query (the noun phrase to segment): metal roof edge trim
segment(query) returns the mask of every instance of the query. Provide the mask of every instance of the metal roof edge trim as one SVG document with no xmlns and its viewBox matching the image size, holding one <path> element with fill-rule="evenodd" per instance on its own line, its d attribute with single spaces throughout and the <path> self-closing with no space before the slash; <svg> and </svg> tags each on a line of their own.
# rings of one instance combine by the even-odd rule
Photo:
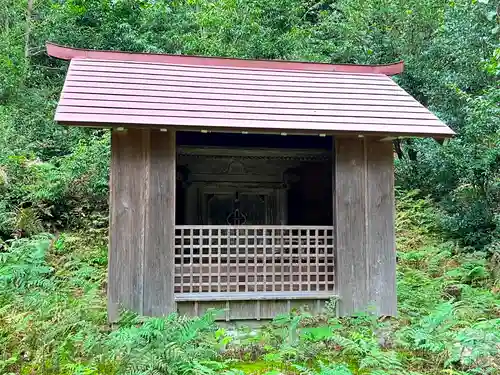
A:
<svg viewBox="0 0 500 375">
<path fill-rule="evenodd" d="M 234 58 L 181 55 L 146 53 L 142 53 L 122 51 L 114 51 L 94 50 L 75 48 L 60 45 L 50 42 L 46 42 L 47 54 L 52 57 L 66 60 L 70 60 L 74 58 L 131 61 L 172 64 L 194 65 L 207 66 L 219 66 L 249 68 L 276 69 L 306 71 L 324 71 L 350 73 L 359 73 L 382 74 L 389 76 L 401 74 L 404 68 L 404 62 L 402 61 L 390 64 L 370 65 L 342 64 L 335 64 L 312 62 L 273 60 L 239 59 Z"/>
</svg>

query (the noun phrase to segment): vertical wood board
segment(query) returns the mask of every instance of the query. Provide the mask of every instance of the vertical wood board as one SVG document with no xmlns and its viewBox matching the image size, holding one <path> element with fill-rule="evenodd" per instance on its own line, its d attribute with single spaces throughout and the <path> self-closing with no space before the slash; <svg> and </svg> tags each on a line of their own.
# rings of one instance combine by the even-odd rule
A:
<svg viewBox="0 0 500 375">
<path fill-rule="evenodd" d="M 367 287 L 366 283 L 368 271 L 366 261 L 366 204 L 365 200 L 366 194 L 366 170 L 364 140 L 355 138 L 337 138 L 335 147 L 336 153 L 335 175 L 336 225 L 337 252 L 336 267 L 336 283 L 338 292 L 342 298 L 339 304 L 339 315 L 347 315 L 365 308 L 367 297 Z"/>
<path fill-rule="evenodd" d="M 164 133 L 151 130 L 128 129 L 124 132 L 112 132 L 112 154 L 110 187 L 110 237 L 108 271 L 108 309 L 110 321 L 116 320 L 119 306 L 141 314 L 159 316 L 175 311 L 175 304 L 173 298 L 173 249 L 175 217 L 175 131 Z"/>
<path fill-rule="evenodd" d="M 147 181 L 146 174 L 147 153 L 145 147 L 148 135 L 148 131 L 132 130 L 125 132 L 112 132 L 111 188 L 110 197 L 110 236 L 108 268 L 108 297 L 110 309 L 110 320 L 114 319 L 118 305 L 142 314 L 143 284 L 143 261 L 145 217 L 144 193 Z"/>
<path fill-rule="evenodd" d="M 395 316 L 397 312 L 396 279 L 396 256 L 394 236 L 395 232 L 394 213 L 394 179 L 392 142 L 369 142 L 367 146 L 368 164 L 367 173 L 368 187 L 367 212 L 368 223 L 367 242 L 367 258 L 370 271 L 368 281 L 370 295 L 369 299 L 373 305 L 377 315 Z"/>
<path fill-rule="evenodd" d="M 146 202 L 147 208 L 147 231 L 144 256 L 144 311 L 145 315 L 160 316 L 175 311 L 174 292 L 174 246 L 175 224 L 176 150 L 175 139 L 175 131 L 171 130 L 167 132 L 152 131 L 149 148 L 149 182 Z"/>
<path fill-rule="evenodd" d="M 336 160 L 335 167 L 335 228 L 337 241 L 336 276 L 337 293 L 340 297 L 339 308 L 339 315 L 343 316 L 364 311 L 372 312 L 378 315 L 396 315 L 396 305 L 394 214 L 393 159 L 391 144 L 368 138 L 347 138 L 337 137 L 335 147 Z"/>
</svg>

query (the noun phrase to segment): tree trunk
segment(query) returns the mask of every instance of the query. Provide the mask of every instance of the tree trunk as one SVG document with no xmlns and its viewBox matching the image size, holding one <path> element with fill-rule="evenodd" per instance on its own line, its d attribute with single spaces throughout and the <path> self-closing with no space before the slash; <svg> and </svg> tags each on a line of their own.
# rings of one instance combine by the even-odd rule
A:
<svg viewBox="0 0 500 375">
<path fill-rule="evenodd" d="M 399 139 L 397 139 L 393 141 L 394 148 L 396 152 L 397 156 L 399 160 L 402 160 L 404 157 L 403 151 L 401 145 L 401 140 Z"/>
<path fill-rule="evenodd" d="M 25 38 L 25 59 L 29 58 L 30 53 L 29 48 L 29 41 L 31 29 L 31 19 L 32 15 L 33 3 L 34 0 L 28 0 L 27 7 L 26 19 Z"/>
</svg>

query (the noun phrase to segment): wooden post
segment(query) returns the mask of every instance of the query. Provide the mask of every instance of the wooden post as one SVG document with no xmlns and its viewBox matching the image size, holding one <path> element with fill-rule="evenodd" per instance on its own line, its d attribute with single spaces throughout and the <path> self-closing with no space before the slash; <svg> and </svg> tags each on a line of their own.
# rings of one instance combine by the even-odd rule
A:
<svg viewBox="0 0 500 375">
<path fill-rule="evenodd" d="M 174 292 L 174 263 L 175 202 L 176 168 L 175 131 L 162 132 L 151 130 L 129 129 L 125 132 L 112 132 L 112 147 L 110 189 L 110 237 L 108 267 L 108 319 L 116 322 L 120 306 L 143 315 L 161 316 L 175 311 Z"/>
<path fill-rule="evenodd" d="M 198 220 L 197 213 L 197 209 L 198 203 L 197 199 L 198 189 L 197 185 L 195 183 L 191 183 L 186 190 L 186 197 L 185 212 L 186 224 L 192 225 L 196 225 L 200 224 Z"/>
<path fill-rule="evenodd" d="M 111 145 L 110 190 L 110 230 L 108 264 L 108 319 L 115 322 L 118 318 L 118 310 L 122 307 L 142 314 L 143 288 L 143 262 L 145 227 L 144 194 L 147 184 L 147 155 L 145 151 L 149 135 L 148 131 L 130 129 L 126 131 L 113 131 Z"/>
<path fill-rule="evenodd" d="M 338 312 L 342 316 L 364 311 L 369 311 L 379 315 L 396 315 L 396 300 L 394 219 L 393 156 L 391 143 L 367 138 L 344 138 L 338 137 L 335 142 L 334 193 L 334 212 L 336 247 L 336 290 L 340 298 Z"/>
<path fill-rule="evenodd" d="M 175 130 L 170 129 L 166 132 L 151 131 L 149 158 L 149 185 L 145 204 L 147 204 L 147 215 L 144 260 L 144 293 L 143 310 L 145 315 L 152 316 L 163 316 L 176 310 L 174 296 L 174 248 L 175 226 L 176 152 L 176 141 Z"/>
<path fill-rule="evenodd" d="M 287 188 L 283 188 L 278 190 L 277 198 L 279 211 L 277 217 L 278 215 L 278 219 L 277 222 L 281 225 L 287 225 L 288 223 L 288 213 L 287 211 L 288 207 Z"/>
</svg>

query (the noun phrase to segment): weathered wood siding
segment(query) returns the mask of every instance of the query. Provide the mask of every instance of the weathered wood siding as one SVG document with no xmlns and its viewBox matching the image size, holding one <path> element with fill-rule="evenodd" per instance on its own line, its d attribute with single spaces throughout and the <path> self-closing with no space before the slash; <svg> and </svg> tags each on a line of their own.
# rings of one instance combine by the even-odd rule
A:
<svg viewBox="0 0 500 375">
<path fill-rule="evenodd" d="M 173 246 L 175 218 L 175 131 L 162 132 L 148 129 L 142 130 L 130 129 L 124 132 L 112 132 L 112 152 L 110 190 L 110 236 L 108 270 L 108 316 L 111 321 L 116 320 L 120 306 L 145 315 L 162 315 L 175 310 L 173 283 Z"/>
<path fill-rule="evenodd" d="M 396 315 L 396 296 L 395 265 L 396 261 L 394 231 L 393 153 L 391 143 L 368 138 L 347 138 L 337 137 L 335 143 L 334 191 L 335 199 L 336 266 L 336 291 L 340 298 L 338 314 L 342 316 L 368 310 L 380 315 Z"/>
<path fill-rule="evenodd" d="M 181 295 L 177 296 L 178 313 L 193 316 L 202 316 L 209 308 L 214 308 L 219 310 L 223 310 L 222 314 L 217 315 L 217 320 L 222 321 L 251 321 L 270 320 L 281 314 L 286 314 L 296 311 L 306 311 L 317 314 L 325 311 L 326 303 L 333 295 L 323 292 L 301 292 L 287 293 L 267 292 L 258 294 L 254 293 L 197 293 Z M 201 295 L 207 295 L 202 298 L 196 298 Z"/>
</svg>

